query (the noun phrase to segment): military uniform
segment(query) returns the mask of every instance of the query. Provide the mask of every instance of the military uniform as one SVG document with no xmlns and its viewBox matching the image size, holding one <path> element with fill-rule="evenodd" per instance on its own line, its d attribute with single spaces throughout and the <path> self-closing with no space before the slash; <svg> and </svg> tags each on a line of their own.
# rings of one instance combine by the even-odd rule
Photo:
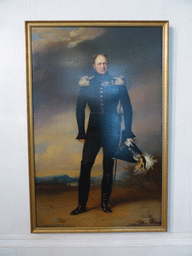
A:
<svg viewBox="0 0 192 256">
<path fill-rule="evenodd" d="M 118 148 L 120 138 L 121 126 L 121 118 L 117 110 L 120 101 L 120 103 L 123 109 L 124 121 L 125 126 L 124 135 L 127 138 L 131 138 L 135 137 L 131 130 L 132 122 L 132 108 L 123 77 L 111 77 L 108 72 L 103 75 L 97 73 L 92 77 L 82 77 L 79 82 L 80 88 L 76 111 L 77 122 L 79 131 L 77 139 L 85 139 L 85 144 L 84 144 L 79 181 L 79 204 L 85 211 L 86 204 L 88 197 L 90 185 L 90 173 L 96 157 L 101 147 L 103 147 L 103 176 L 101 190 L 101 206 L 104 211 L 109 212 L 111 211 L 107 206 L 110 196 L 112 187 L 113 175 L 113 168 L 114 162 L 113 157 Z M 88 103 L 90 114 L 87 131 L 85 134 L 85 108 Z"/>
</svg>

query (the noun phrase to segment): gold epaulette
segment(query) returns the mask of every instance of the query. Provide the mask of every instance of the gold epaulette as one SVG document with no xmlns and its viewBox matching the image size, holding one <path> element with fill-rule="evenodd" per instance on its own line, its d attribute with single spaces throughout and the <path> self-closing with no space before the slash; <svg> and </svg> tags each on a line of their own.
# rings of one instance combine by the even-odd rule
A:
<svg viewBox="0 0 192 256">
<path fill-rule="evenodd" d="M 94 77 L 95 76 L 90 77 L 86 76 L 82 76 L 84 77 L 81 77 L 79 82 L 79 86 L 83 86 L 86 87 L 90 85 L 90 79 L 91 81 Z"/>
<path fill-rule="evenodd" d="M 125 85 L 125 80 L 123 76 L 119 76 L 117 77 L 113 77 L 113 84 L 116 85 Z"/>
</svg>

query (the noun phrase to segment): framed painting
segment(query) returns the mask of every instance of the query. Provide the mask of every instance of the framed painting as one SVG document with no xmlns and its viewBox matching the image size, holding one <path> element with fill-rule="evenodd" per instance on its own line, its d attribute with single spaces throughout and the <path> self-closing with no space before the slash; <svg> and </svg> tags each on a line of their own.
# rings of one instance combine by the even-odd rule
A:
<svg viewBox="0 0 192 256">
<path fill-rule="evenodd" d="M 28 118 L 29 170 L 31 218 L 31 232 L 39 233 L 52 232 L 114 232 L 167 231 L 167 189 L 168 101 L 168 21 L 26 21 L 26 50 Z"/>
</svg>

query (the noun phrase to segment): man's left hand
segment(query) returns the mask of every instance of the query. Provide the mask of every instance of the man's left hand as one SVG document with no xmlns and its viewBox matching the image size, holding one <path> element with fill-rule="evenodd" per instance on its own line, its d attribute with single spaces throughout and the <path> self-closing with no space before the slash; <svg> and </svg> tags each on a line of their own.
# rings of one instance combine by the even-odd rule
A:
<svg viewBox="0 0 192 256">
<path fill-rule="evenodd" d="M 132 138 L 127 138 L 125 142 L 125 145 L 129 147 L 132 146 L 133 146 L 133 142 L 134 142 Z"/>
</svg>

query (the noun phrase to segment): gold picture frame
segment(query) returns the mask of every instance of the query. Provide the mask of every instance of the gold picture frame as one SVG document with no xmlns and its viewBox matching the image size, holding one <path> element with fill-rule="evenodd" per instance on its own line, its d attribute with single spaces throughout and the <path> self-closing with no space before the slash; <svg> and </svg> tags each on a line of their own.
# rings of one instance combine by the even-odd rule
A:
<svg viewBox="0 0 192 256">
<path fill-rule="evenodd" d="M 26 37 L 26 62 L 27 84 L 28 127 L 29 170 L 31 221 L 31 232 L 35 233 L 96 232 L 167 232 L 167 174 L 168 152 L 168 39 L 169 21 L 25 21 Z M 132 129 L 138 139 L 138 147 L 152 154 L 156 162 L 154 167 L 145 174 L 134 175 L 133 169 L 134 165 L 118 159 L 116 170 L 116 176 L 110 200 L 112 213 L 103 212 L 100 207 L 100 185 L 102 173 L 102 152 L 100 152 L 94 168 L 87 210 L 81 214 L 73 216 L 69 213 L 77 206 L 78 190 L 77 185 L 83 144 L 75 140 L 78 130 L 75 115 L 75 110 L 79 87 L 78 82 L 82 76 L 90 76 L 92 69 L 91 55 L 105 53 L 109 56 L 109 71 L 112 71 L 114 76 L 125 77 L 133 110 L 133 125 Z"/>
</svg>

